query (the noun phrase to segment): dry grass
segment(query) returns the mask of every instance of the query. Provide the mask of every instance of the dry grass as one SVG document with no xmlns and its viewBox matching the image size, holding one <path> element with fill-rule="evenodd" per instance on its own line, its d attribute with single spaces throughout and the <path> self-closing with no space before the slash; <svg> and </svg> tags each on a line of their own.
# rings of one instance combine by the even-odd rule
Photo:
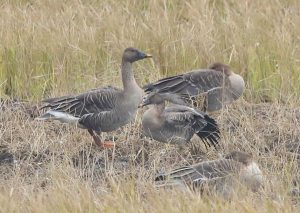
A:
<svg viewBox="0 0 300 213">
<path fill-rule="evenodd" d="M 200 210 L 212 212 L 218 211 L 227 212 L 237 211 L 260 212 L 291 212 L 299 210 L 299 197 L 290 196 L 291 189 L 295 188 L 294 184 L 299 182 L 300 175 L 298 166 L 300 162 L 299 137 L 300 110 L 276 104 L 251 104 L 243 101 L 239 102 L 215 115 L 222 127 L 222 147 L 219 151 L 211 150 L 206 151 L 203 146 L 196 149 L 191 146 L 181 149 L 140 138 L 138 122 L 134 125 L 128 126 L 117 132 L 110 134 L 116 136 L 118 147 L 114 150 L 101 150 L 92 144 L 92 139 L 85 131 L 57 123 L 41 123 L 34 121 L 20 109 L 9 107 L 5 109 L 0 118 L 1 124 L 1 160 L 0 209 L 4 212 L 10 211 L 19 212 L 75 212 L 98 212 L 131 212 L 135 211 L 144 212 L 199 212 Z M 201 196 L 196 193 L 169 192 L 155 189 L 153 179 L 155 174 L 160 171 L 167 171 L 178 166 L 190 164 L 206 159 L 214 159 L 221 153 L 226 153 L 232 150 L 242 150 L 252 153 L 261 166 L 267 179 L 265 188 L 259 193 L 243 192 L 237 192 L 230 202 L 214 196 Z M 194 143 L 200 144 L 199 140 L 195 138 Z"/>
<path fill-rule="evenodd" d="M 130 46 L 134 46 L 151 53 L 155 56 L 153 63 L 147 61 L 138 63 L 136 69 L 136 75 L 141 84 L 157 79 L 162 76 L 203 67 L 215 61 L 221 61 L 229 64 L 246 79 L 249 90 L 256 93 L 247 93 L 247 99 L 256 100 L 264 99 L 279 100 L 286 102 L 294 101 L 293 97 L 300 92 L 298 81 L 300 77 L 300 48 L 300 28 L 299 1 L 295 0 L 284 1 L 276 0 L 271 2 L 255 0 L 239 2 L 227 0 L 179 1 L 154 0 L 144 1 L 118 1 L 106 0 L 100 1 L 92 0 L 88 1 L 72 0 L 63 1 L 59 0 L 45 0 L 41 1 L 27 0 L 6 0 L 0 4 L 0 53 L 1 57 L 0 66 L 0 94 L 33 100 L 38 100 L 42 97 L 82 91 L 91 88 L 111 83 L 119 74 L 120 57 L 124 48 Z"/>
<path fill-rule="evenodd" d="M 214 0 L 168 1 L 158 0 L 140 1 L 92 0 L 88 1 L 72 0 L 63 1 L 59 0 L 8 0 L 0 2 L 0 96 L 37 101 L 44 97 L 75 93 L 108 84 L 120 85 L 119 72 L 120 55 L 125 47 L 133 46 L 155 55 L 154 60 L 139 62 L 135 65 L 135 73 L 140 84 L 155 80 L 162 76 L 206 66 L 213 61 L 222 61 L 229 64 L 246 79 L 247 89 L 244 99 L 215 115 L 222 128 L 222 149 L 199 152 L 187 146 L 184 150 L 139 138 L 139 115 L 136 122 L 112 134 L 117 137 L 117 150 L 100 150 L 92 144 L 92 140 L 86 132 L 66 125 L 34 122 L 18 105 L 4 107 L 0 113 L 0 212 L 171 212 L 242 212 L 290 212 L 299 210 L 299 197 L 293 197 L 289 194 L 294 182 L 299 182 L 299 132 L 300 110 L 295 107 L 299 104 L 300 53 L 299 46 L 300 2 L 296 0 L 284 1 L 222 1 Z M 153 178 L 156 172 L 208 159 L 215 159 L 219 154 L 238 149 L 252 153 L 260 164 L 267 178 L 266 187 L 258 194 L 240 192 L 229 202 L 217 197 L 202 197 L 195 193 L 157 191 L 154 187 Z M 258 103 L 270 99 L 272 103 Z"/>
</svg>

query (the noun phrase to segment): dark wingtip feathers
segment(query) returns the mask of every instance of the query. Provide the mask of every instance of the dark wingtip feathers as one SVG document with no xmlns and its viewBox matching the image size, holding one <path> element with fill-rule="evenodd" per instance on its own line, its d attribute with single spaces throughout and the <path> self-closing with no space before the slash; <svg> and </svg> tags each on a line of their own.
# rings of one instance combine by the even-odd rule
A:
<svg viewBox="0 0 300 213">
<path fill-rule="evenodd" d="M 201 138 L 205 145 L 208 145 L 209 147 L 212 145 L 217 149 L 218 142 L 220 138 L 220 131 L 218 126 L 215 120 L 207 115 L 204 116 L 206 117 L 204 117 L 207 122 L 207 125 L 202 129 L 198 132 L 196 134 Z"/>
</svg>

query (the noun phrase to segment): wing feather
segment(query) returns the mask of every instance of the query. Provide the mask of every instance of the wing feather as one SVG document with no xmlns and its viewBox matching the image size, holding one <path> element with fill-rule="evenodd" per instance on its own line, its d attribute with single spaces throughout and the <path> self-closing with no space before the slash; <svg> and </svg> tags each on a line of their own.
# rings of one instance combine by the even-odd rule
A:
<svg viewBox="0 0 300 213">
<path fill-rule="evenodd" d="M 145 92 L 149 93 L 150 92 L 155 91 L 163 93 L 164 92 L 176 93 L 179 94 L 193 96 L 198 96 L 198 95 L 214 88 L 223 86 L 223 85 L 228 83 L 228 79 L 226 78 L 225 74 L 219 71 L 214 70 L 210 69 L 202 69 L 193 71 L 183 74 L 175 76 L 164 78 L 154 83 L 151 83 L 145 86 L 144 87 Z"/>
<path fill-rule="evenodd" d="M 190 107 L 181 105 L 171 105 L 165 109 L 164 115 L 166 119 L 167 124 L 170 126 L 174 126 L 178 128 L 191 128 L 194 133 L 198 135 L 205 145 L 209 146 L 213 145 L 216 149 L 216 146 L 220 137 L 220 132 L 217 124 L 215 120 L 204 113 L 200 111 Z"/>
<path fill-rule="evenodd" d="M 224 178 L 229 175 L 236 173 L 241 169 L 241 163 L 233 160 L 225 159 L 220 159 L 218 160 L 203 162 L 190 166 L 185 166 L 174 170 L 168 173 L 156 176 L 155 181 L 172 181 L 180 179 L 187 184 L 200 185 L 206 182 L 212 181 L 217 179 Z"/>
<path fill-rule="evenodd" d="M 65 112 L 77 117 L 80 117 L 86 114 L 103 112 L 104 111 L 109 111 L 115 108 L 117 100 L 117 96 L 119 96 L 122 90 L 112 87 L 104 87 L 106 88 L 95 89 L 79 95 L 75 96 L 67 96 L 56 98 L 47 99 L 43 101 L 47 104 L 41 108 L 48 108 L 58 111 Z"/>
</svg>

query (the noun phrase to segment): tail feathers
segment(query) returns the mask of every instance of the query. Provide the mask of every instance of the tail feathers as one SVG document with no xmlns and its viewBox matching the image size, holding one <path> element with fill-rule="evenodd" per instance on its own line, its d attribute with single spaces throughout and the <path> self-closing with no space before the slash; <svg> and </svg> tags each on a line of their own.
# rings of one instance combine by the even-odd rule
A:
<svg viewBox="0 0 300 213">
<path fill-rule="evenodd" d="M 39 121 L 50 120 L 57 120 L 63 123 L 65 123 L 76 124 L 80 118 L 72 116 L 72 115 L 62 112 L 58 111 L 50 110 L 43 115 L 39 117 L 38 117 L 34 119 Z"/>
<path fill-rule="evenodd" d="M 196 133 L 202 140 L 204 143 L 204 144 L 209 146 L 209 148 L 212 144 L 216 149 L 216 147 L 220 138 L 220 131 L 218 126 L 215 120 L 211 118 L 207 115 L 205 115 L 205 120 L 207 121 L 207 125 L 202 129 Z"/>
</svg>

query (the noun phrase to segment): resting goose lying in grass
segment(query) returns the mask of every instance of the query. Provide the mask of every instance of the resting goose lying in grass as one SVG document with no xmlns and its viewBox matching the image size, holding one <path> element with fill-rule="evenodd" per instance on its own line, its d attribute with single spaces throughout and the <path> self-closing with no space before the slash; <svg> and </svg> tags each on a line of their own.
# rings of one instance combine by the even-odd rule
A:
<svg viewBox="0 0 300 213">
<path fill-rule="evenodd" d="M 243 94 L 245 87 L 245 83 L 242 77 L 231 70 L 229 66 L 221 63 L 215 63 L 210 65 L 208 69 L 203 69 L 195 70 L 186 73 L 164 78 L 154 83 L 151 83 L 143 87 L 146 93 L 150 92 L 155 91 L 159 93 L 168 93 L 177 94 L 186 99 L 194 99 L 201 95 L 205 96 L 205 104 L 204 108 L 209 112 L 215 111 L 221 109 L 223 104 L 228 104 L 239 98 Z"/>
<path fill-rule="evenodd" d="M 227 197 L 233 192 L 239 184 L 241 184 L 249 188 L 253 191 L 257 191 L 263 184 L 264 179 L 261 170 L 250 154 L 238 151 L 233 151 L 224 158 L 216 160 L 202 162 L 194 165 L 182 167 L 174 170 L 168 173 L 158 175 L 155 179 L 158 186 L 167 186 L 183 188 L 187 187 L 205 189 L 205 187 Z"/>
</svg>

